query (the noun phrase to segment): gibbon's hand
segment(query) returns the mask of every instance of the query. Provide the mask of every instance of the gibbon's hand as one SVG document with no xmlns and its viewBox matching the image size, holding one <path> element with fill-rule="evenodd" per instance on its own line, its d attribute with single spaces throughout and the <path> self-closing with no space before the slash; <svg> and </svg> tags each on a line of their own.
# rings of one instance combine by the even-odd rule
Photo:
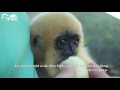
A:
<svg viewBox="0 0 120 90">
<path fill-rule="evenodd" d="M 55 77 L 53 78 L 74 78 L 74 70 L 70 67 L 66 67 L 62 68 L 61 72 Z"/>
<path fill-rule="evenodd" d="M 92 70 L 88 72 L 90 73 L 89 74 L 90 78 L 110 78 L 110 77 L 106 72 L 102 71 L 98 71 L 98 70 L 102 69 L 97 65 L 92 63 L 90 63 L 89 66 L 93 66 L 94 65 L 96 67 L 88 67 L 88 70 Z M 96 70 L 97 70 L 97 71 L 93 71 Z"/>
</svg>

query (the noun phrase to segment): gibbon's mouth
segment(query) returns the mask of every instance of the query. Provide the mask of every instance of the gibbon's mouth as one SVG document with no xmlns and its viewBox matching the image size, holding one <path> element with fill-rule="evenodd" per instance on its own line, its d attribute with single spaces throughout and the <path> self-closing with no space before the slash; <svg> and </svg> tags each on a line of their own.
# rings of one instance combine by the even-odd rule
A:
<svg viewBox="0 0 120 90">
<path fill-rule="evenodd" d="M 58 58 L 57 59 L 55 65 L 58 65 L 67 59 L 69 58 L 65 57 L 60 57 Z"/>
<path fill-rule="evenodd" d="M 57 60 L 55 64 L 59 64 L 58 65 L 69 58 L 70 57 L 72 56 L 59 56 L 61 57 L 57 58 Z"/>
<path fill-rule="evenodd" d="M 71 56 L 67 57 L 63 57 L 62 61 L 68 60 L 67 59 Z"/>
</svg>

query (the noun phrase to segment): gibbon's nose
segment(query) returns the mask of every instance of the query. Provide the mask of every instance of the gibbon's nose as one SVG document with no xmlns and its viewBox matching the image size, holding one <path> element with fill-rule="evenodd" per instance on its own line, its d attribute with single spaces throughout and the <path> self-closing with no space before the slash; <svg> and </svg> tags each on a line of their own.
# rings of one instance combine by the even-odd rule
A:
<svg viewBox="0 0 120 90">
<path fill-rule="evenodd" d="M 67 57 L 74 56 L 75 55 L 74 51 L 68 50 L 70 51 L 67 51 L 66 55 Z"/>
</svg>

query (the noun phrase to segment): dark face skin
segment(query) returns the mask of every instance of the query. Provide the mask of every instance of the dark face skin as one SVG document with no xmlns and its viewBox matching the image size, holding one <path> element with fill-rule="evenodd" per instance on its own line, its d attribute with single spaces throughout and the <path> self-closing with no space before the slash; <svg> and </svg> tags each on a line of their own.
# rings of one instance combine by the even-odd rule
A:
<svg viewBox="0 0 120 90">
<path fill-rule="evenodd" d="M 78 46 L 79 42 L 79 36 L 76 34 L 72 34 L 67 32 L 64 34 L 59 35 L 55 41 L 56 43 L 55 42 L 55 47 L 59 53 L 60 56 L 59 56 L 61 59 L 61 61 L 64 60 L 68 59 L 70 56 L 76 56 L 77 52 L 77 50 L 76 50 Z"/>
</svg>

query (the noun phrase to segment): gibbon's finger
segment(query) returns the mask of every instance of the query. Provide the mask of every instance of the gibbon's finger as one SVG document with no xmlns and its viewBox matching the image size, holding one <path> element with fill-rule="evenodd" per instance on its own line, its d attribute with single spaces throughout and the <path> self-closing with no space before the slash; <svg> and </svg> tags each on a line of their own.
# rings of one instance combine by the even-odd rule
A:
<svg viewBox="0 0 120 90">
<path fill-rule="evenodd" d="M 62 68 L 62 70 L 60 72 L 55 78 L 74 78 L 74 70 L 70 67 L 66 67 Z"/>
<path fill-rule="evenodd" d="M 90 79 L 91 78 L 110 78 L 108 74 L 107 76 L 107 73 L 101 68 L 97 65 L 92 63 L 90 63 L 88 68 L 89 72 Z"/>
</svg>

